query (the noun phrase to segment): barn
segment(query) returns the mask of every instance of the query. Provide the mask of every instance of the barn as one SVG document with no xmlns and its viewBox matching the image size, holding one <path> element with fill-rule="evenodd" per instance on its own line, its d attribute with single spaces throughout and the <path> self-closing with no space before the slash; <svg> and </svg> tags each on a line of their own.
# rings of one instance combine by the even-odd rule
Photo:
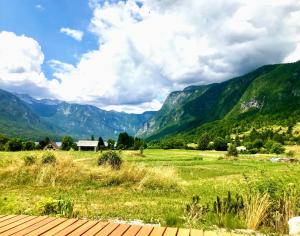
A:
<svg viewBox="0 0 300 236">
<path fill-rule="evenodd" d="M 77 144 L 79 151 L 88 151 L 92 150 L 97 151 L 98 147 L 98 141 L 84 140 L 79 140 L 77 143 Z"/>
</svg>

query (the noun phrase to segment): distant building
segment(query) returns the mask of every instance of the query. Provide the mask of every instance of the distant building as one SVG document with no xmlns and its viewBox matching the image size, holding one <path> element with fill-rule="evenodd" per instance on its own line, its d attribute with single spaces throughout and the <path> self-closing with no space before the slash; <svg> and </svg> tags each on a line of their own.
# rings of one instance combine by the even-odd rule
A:
<svg viewBox="0 0 300 236">
<path fill-rule="evenodd" d="M 86 151 L 91 150 L 97 151 L 98 147 L 98 141 L 84 140 L 79 140 L 77 143 L 78 149 L 79 151 L 86 150 Z"/>
<path fill-rule="evenodd" d="M 59 148 L 59 146 L 55 143 L 57 142 L 52 142 L 52 141 L 44 147 L 44 150 L 58 150 Z"/>
<path fill-rule="evenodd" d="M 237 147 L 237 149 L 238 152 L 243 152 L 247 150 L 248 149 L 244 146 L 241 146 Z"/>
</svg>

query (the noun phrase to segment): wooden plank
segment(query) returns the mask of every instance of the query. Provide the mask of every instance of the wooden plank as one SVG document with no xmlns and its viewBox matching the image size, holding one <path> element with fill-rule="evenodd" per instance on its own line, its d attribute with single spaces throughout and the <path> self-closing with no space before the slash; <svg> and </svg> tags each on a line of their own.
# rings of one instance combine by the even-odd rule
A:
<svg viewBox="0 0 300 236">
<path fill-rule="evenodd" d="M 168 227 L 165 232 L 164 235 L 165 236 L 176 236 L 177 234 L 178 229 L 176 228 Z"/>
<path fill-rule="evenodd" d="M 150 226 L 143 226 L 139 232 L 138 231 L 137 236 L 146 236 L 150 235 L 154 227 Z"/>
<path fill-rule="evenodd" d="M 35 236 L 40 235 L 59 225 L 67 220 L 66 218 L 60 218 L 56 219 L 45 225 L 33 231 L 26 235 L 29 236 Z"/>
<path fill-rule="evenodd" d="M 101 230 L 107 225 L 108 225 L 108 222 L 100 222 L 98 223 L 93 227 L 83 234 L 82 236 L 93 236 Z"/>
<path fill-rule="evenodd" d="M 46 236 L 54 235 L 60 231 L 61 231 L 67 227 L 71 225 L 77 221 L 77 219 L 70 219 L 66 221 L 54 228 L 48 231 L 41 235 Z"/>
<path fill-rule="evenodd" d="M 19 215 L 14 217 L 13 217 L 1 222 L 0 224 L 0 228 L 8 225 L 24 218 L 28 216 L 23 215 Z"/>
<path fill-rule="evenodd" d="M 177 235 L 178 236 L 190 236 L 190 229 L 179 229 Z"/>
<path fill-rule="evenodd" d="M 204 235 L 203 230 L 193 229 L 191 229 L 190 235 L 193 236 L 203 236 Z"/>
<path fill-rule="evenodd" d="M 133 225 L 122 235 L 125 236 L 134 236 L 140 231 L 142 227 L 138 225 Z"/>
<path fill-rule="evenodd" d="M 101 231 L 96 234 L 96 236 L 107 236 L 115 230 L 119 225 L 120 224 L 114 223 L 110 223 L 105 227 L 101 230 Z"/>
<path fill-rule="evenodd" d="M 85 220 L 79 220 L 77 221 L 73 224 L 69 226 L 61 231 L 57 233 L 57 235 L 62 236 L 67 235 L 74 231 L 78 228 L 87 223 L 89 221 Z"/>
<path fill-rule="evenodd" d="M 90 229 L 99 222 L 97 221 L 88 221 L 87 223 L 81 226 L 71 233 L 68 235 L 72 236 L 70 235 L 75 236 L 79 236 L 83 234 Z"/>
<path fill-rule="evenodd" d="M 32 216 L 28 216 L 24 218 L 13 223 L 12 223 L 0 228 L 0 233 L 2 233 L 6 231 L 8 231 L 8 230 L 25 223 L 28 221 L 32 220 L 33 219 L 37 217 Z"/>
<path fill-rule="evenodd" d="M 35 217 L 34 219 L 27 222 L 23 224 L 13 228 L 3 233 L 3 235 L 1 232 L 0 236 L 4 236 L 5 234 L 5 236 L 12 235 L 20 231 L 37 223 L 41 221 L 46 219 L 48 217 Z"/>
<path fill-rule="evenodd" d="M 164 233 L 166 229 L 166 227 L 154 227 L 153 231 L 151 232 L 150 236 L 163 236 Z"/>
<path fill-rule="evenodd" d="M 47 224 L 55 220 L 57 218 L 51 217 L 47 218 L 46 219 L 39 222 L 20 231 L 13 235 L 16 236 L 20 236 L 25 235 L 41 227 L 42 227 Z"/>
<path fill-rule="evenodd" d="M 14 217 L 16 217 L 16 215 L 7 215 L 9 216 L 5 216 L 1 218 L 0 217 L 0 222 L 2 222 Z"/>
<path fill-rule="evenodd" d="M 120 236 L 124 234 L 128 229 L 130 226 L 131 225 L 126 224 L 122 224 L 118 226 L 110 235 L 111 236 Z"/>
<path fill-rule="evenodd" d="M 218 232 L 216 231 L 204 231 L 204 236 L 217 236 L 218 234 Z"/>
</svg>

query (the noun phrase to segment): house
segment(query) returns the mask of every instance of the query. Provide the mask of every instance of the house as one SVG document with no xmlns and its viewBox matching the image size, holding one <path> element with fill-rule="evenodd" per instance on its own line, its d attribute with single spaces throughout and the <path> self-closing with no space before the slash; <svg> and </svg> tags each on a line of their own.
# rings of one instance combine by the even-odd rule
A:
<svg viewBox="0 0 300 236">
<path fill-rule="evenodd" d="M 237 149 L 238 152 L 243 152 L 247 151 L 247 148 L 244 146 L 241 146 L 237 147 Z"/>
<path fill-rule="evenodd" d="M 57 142 L 52 142 L 52 141 L 44 147 L 44 150 L 58 150 L 59 148 L 59 146 L 55 143 Z"/>
<path fill-rule="evenodd" d="M 79 140 L 77 143 L 77 144 L 79 151 L 86 150 L 92 150 L 97 151 L 98 147 L 98 141 L 84 140 Z"/>
</svg>

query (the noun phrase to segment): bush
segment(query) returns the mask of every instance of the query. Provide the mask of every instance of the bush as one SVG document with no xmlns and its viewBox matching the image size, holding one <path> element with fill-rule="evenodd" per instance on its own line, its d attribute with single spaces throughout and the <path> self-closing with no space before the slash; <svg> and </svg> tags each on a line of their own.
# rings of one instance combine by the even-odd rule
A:
<svg viewBox="0 0 300 236">
<path fill-rule="evenodd" d="M 56 158 L 54 154 L 51 152 L 45 152 L 47 153 L 43 154 L 42 159 L 42 164 L 52 164 L 56 162 Z"/>
<path fill-rule="evenodd" d="M 228 155 L 229 156 L 238 157 L 238 152 L 236 146 L 234 144 L 230 144 L 228 148 L 227 156 Z"/>
<path fill-rule="evenodd" d="M 34 142 L 32 141 L 26 141 L 28 142 L 24 142 L 23 145 L 23 150 L 35 150 L 36 147 Z"/>
<path fill-rule="evenodd" d="M 122 160 L 120 156 L 114 151 L 108 151 L 100 156 L 98 160 L 98 165 L 107 165 L 111 166 L 112 169 L 118 170 L 120 169 L 122 164 Z"/>
<path fill-rule="evenodd" d="M 55 215 L 63 217 L 71 217 L 73 216 L 73 212 L 74 204 L 70 199 L 59 197 L 58 199 L 48 198 L 45 199 L 39 202 L 38 206 L 40 210 L 42 215 Z"/>
<path fill-rule="evenodd" d="M 217 151 L 226 151 L 227 149 L 227 145 L 226 141 L 222 138 L 221 137 L 217 137 L 214 141 L 214 149 Z"/>
<path fill-rule="evenodd" d="M 6 143 L 5 148 L 5 150 L 8 151 L 21 151 L 23 146 L 22 141 L 20 139 L 16 138 L 10 140 Z"/>
<path fill-rule="evenodd" d="M 37 159 L 37 157 L 33 155 L 27 155 L 25 156 L 24 157 L 24 162 L 25 166 L 30 166 L 36 163 Z"/>
</svg>

